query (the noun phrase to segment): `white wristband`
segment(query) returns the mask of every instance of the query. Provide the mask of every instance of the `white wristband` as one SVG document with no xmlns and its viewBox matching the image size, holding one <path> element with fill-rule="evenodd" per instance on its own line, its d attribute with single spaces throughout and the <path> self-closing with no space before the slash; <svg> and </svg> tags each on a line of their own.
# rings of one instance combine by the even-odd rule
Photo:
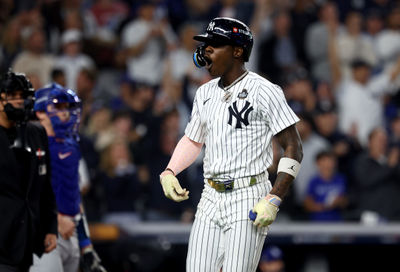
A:
<svg viewBox="0 0 400 272">
<path fill-rule="evenodd" d="M 278 168 L 277 173 L 282 172 L 284 172 L 296 178 L 300 169 L 300 163 L 297 161 L 293 159 L 285 157 L 284 157 L 279 160 Z"/>
</svg>

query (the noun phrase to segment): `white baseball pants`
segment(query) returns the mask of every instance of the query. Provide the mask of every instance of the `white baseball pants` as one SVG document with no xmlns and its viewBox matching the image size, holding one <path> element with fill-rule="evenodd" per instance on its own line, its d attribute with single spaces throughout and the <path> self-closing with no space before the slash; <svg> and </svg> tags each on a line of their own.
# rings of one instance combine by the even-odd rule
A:
<svg viewBox="0 0 400 272">
<path fill-rule="evenodd" d="M 195 220 L 192 227 L 190 236 L 186 267 L 186 272 L 220 272 L 221 266 L 223 272 L 249 272 L 256 271 L 267 232 L 268 227 L 260 228 L 255 227 L 248 217 L 249 212 L 258 201 L 267 195 L 272 187 L 267 177 L 265 180 L 259 181 L 255 185 L 226 192 L 218 192 L 206 182 L 197 210 Z"/>
</svg>

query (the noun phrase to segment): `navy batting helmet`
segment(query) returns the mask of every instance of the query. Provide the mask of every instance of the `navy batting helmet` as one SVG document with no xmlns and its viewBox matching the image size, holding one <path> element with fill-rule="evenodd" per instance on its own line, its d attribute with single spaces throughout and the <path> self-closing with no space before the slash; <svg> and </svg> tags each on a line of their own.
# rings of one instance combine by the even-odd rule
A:
<svg viewBox="0 0 400 272">
<path fill-rule="evenodd" d="M 252 49 L 253 43 L 253 36 L 248 26 L 239 20 L 226 17 L 213 18 L 206 29 L 206 33 L 194 36 L 195 40 L 207 43 L 208 42 L 216 42 L 229 44 L 242 47 L 244 50 L 244 60 L 248 61 Z"/>
</svg>

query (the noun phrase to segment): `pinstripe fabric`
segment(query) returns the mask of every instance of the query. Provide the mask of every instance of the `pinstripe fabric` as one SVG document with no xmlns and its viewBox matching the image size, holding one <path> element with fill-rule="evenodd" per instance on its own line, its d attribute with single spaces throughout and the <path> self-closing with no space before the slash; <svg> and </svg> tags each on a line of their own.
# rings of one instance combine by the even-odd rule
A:
<svg viewBox="0 0 400 272">
<path fill-rule="evenodd" d="M 208 185 L 205 185 L 200 202 L 197 208 L 196 217 L 191 232 L 189 240 L 189 248 L 187 257 L 186 268 L 186 272 L 219 272 L 223 265 L 223 272 L 248 272 L 255 271 L 260 257 L 261 252 L 267 232 L 267 228 L 256 228 L 248 218 L 248 213 L 258 201 L 268 193 L 271 188 L 271 183 L 267 180 L 263 180 L 255 185 L 239 189 L 235 189 L 226 193 L 220 193 L 216 191 Z"/>
<path fill-rule="evenodd" d="M 260 176 L 260 180 L 253 186 L 241 188 L 235 188 L 231 191 L 220 193 L 211 188 L 206 180 L 209 178 L 222 180 L 243 178 L 258 175 L 267 171 L 273 159 L 271 140 L 273 136 L 299 120 L 288 105 L 280 87 L 252 72 L 250 72 L 228 89 L 218 86 L 219 78 L 210 81 L 199 88 L 195 96 L 191 119 L 186 128 L 185 133 L 189 138 L 196 142 L 205 143 L 204 172 L 205 184 L 201 199 L 198 206 L 189 241 L 189 247 L 186 265 L 186 272 L 219 272 L 222 266 L 224 272 L 247 272 L 255 271 L 259 260 L 266 234 L 268 228 L 256 228 L 248 218 L 249 210 L 262 198 L 266 196 L 271 189 L 271 185 L 268 179 L 268 175 Z"/>
<path fill-rule="evenodd" d="M 272 162 L 272 151 L 271 140 L 272 136 L 289 126 L 296 123 L 298 119 L 288 105 L 280 87 L 250 71 L 249 74 L 228 90 L 231 94 L 231 100 L 227 102 L 221 101 L 226 92 L 218 84 L 219 79 L 215 79 L 201 86 L 196 93 L 190 122 L 187 126 L 185 133 L 189 138 L 197 142 L 205 143 L 204 178 L 214 178 L 223 179 L 245 177 L 259 174 L 265 171 Z M 236 128 L 237 118 L 232 117 L 232 125 L 228 124 L 230 116 L 229 107 L 233 107 L 234 102 L 240 112 L 248 102 L 253 109 L 248 115 L 249 126 L 242 123 L 242 128 Z M 244 99 L 237 98 L 246 89 L 248 94 Z"/>
</svg>

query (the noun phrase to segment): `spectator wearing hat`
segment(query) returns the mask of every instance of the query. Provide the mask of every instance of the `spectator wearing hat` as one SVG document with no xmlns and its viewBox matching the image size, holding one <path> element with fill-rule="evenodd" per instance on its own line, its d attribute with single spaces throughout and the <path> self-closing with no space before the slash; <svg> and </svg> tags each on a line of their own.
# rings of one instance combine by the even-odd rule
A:
<svg viewBox="0 0 400 272">
<path fill-rule="evenodd" d="M 260 272 L 284 272 L 285 270 L 285 265 L 283 257 L 283 253 L 281 249 L 278 247 L 274 245 L 268 245 L 262 252 L 260 260 L 258 267 Z"/>
<path fill-rule="evenodd" d="M 88 56 L 82 53 L 82 49 L 81 45 L 82 39 L 82 32 L 77 29 L 70 29 L 65 31 L 62 35 L 61 39 L 62 45 L 62 55 L 57 58 L 55 64 L 56 67 L 64 70 L 65 75 L 66 79 L 66 87 L 75 90 L 77 85 L 77 78 L 80 71 L 84 68 L 89 69 L 93 69 L 95 65 L 92 59 Z"/>
</svg>

